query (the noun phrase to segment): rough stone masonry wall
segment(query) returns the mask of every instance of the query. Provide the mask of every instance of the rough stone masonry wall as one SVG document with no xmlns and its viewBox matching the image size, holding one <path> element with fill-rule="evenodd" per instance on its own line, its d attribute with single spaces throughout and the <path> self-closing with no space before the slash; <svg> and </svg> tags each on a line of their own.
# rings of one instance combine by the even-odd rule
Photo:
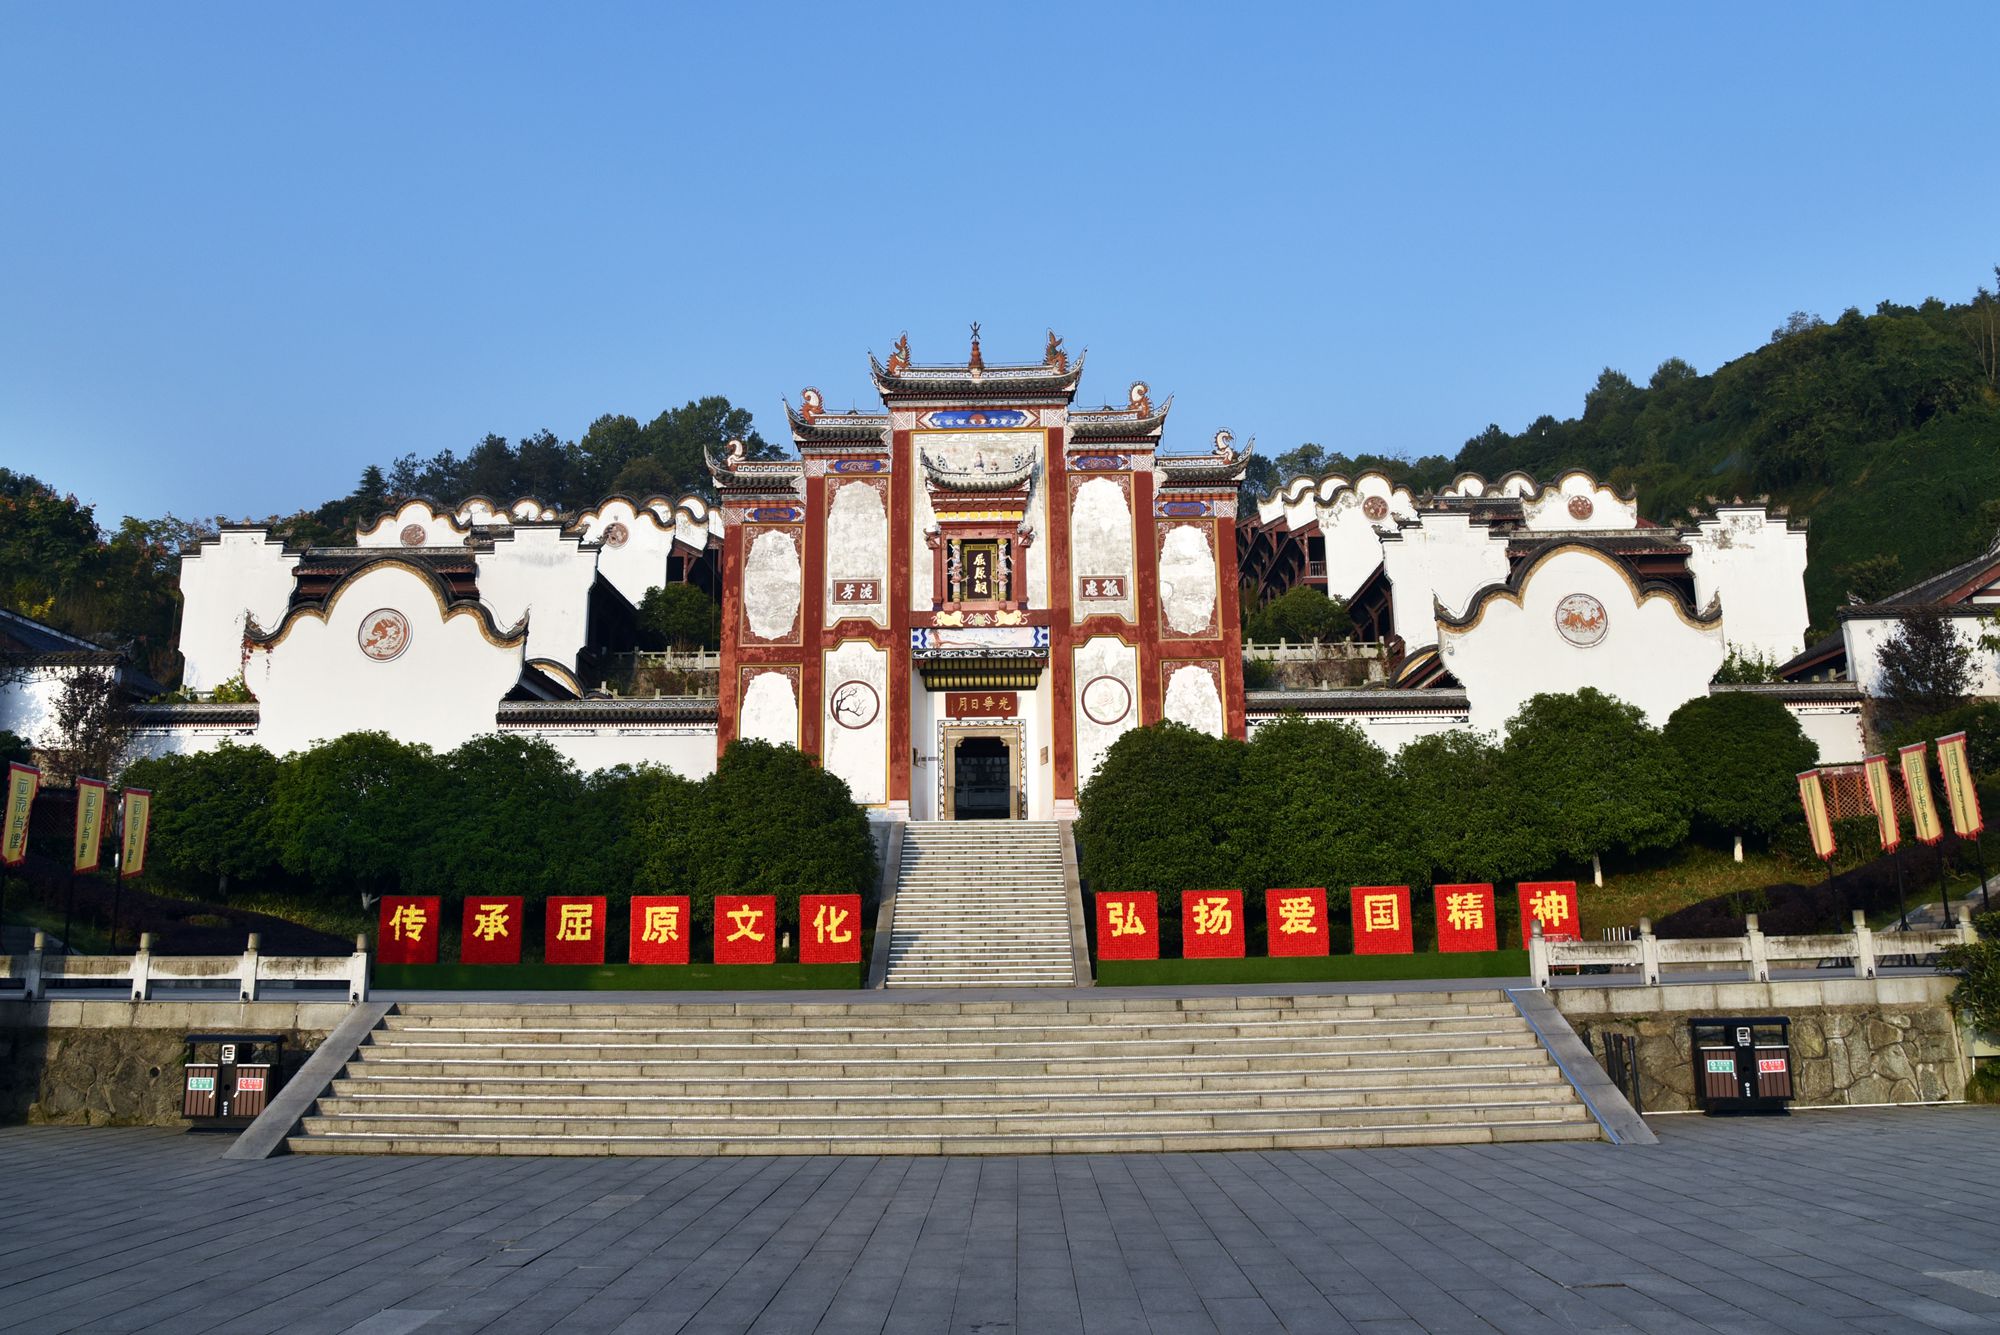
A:
<svg viewBox="0 0 2000 1335">
<path fill-rule="evenodd" d="M 1631 988 L 1556 988 L 1551 995 L 1564 1015 L 1602 1063 L 1606 1031 L 1636 1035 L 1643 1112 L 1661 1112 L 1696 1109 L 1689 1020 L 1736 1016 L 1783 1016 L 1790 1019 L 1796 1106 L 1830 1106 L 1958 1100 L 1965 1097 L 1966 1060 L 1960 1027 L 1947 1001 L 1956 979 L 1931 975 L 1868 980 L 1848 978 L 1767 983 L 1684 984 Z"/>
<path fill-rule="evenodd" d="M 349 1010 L 345 1002 L 185 1002 L 53 1001 L 0 1005 L 0 1123 L 54 1123 L 99 1126 L 186 1126 L 182 1114 L 184 1037 L 191 1032 L 283 1033 L 287 1075 L 295 1070 Z"/>
</svg>

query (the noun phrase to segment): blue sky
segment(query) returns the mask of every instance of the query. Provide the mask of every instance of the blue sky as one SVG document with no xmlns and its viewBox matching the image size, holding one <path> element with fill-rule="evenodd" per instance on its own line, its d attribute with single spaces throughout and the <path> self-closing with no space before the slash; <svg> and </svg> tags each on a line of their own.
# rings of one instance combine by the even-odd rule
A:
<svg viewBox="0 0 2000 1335">
<path fill-rule="evenodd" d="M 1968 295 L 2000 259 L 1991 81 L 2000 6 L 1958 6 L 973 6 L 50 5 L 0 7 L 0 465 L 31 472 L 117 515 L 283 513 L 350 490 L 364 464 L 547 427 L 572 439 L 600 412 L 650 416 L 699 394 L 727 394 L 780 436 L 779 398 L 816 383 L 833 406 L 870 401 L 865 359 L 907 328 L 918 360 L 959 359 L 976 318 L 989 361 L 1036 359 L 1049 325 L 1090 354 L 1083 399 L 1119 401 L 1132 378 L 1177 396 L 1169 447 L 1196 449 L 1221 425 L 1273 454 L 1307 439 L 1350 452 L 1449 453 L 1491 421 L 1516 430 L 1544 411 L 1569 416 L 1605 364 L 1643 380 L 1672 354 L 1707 370 L 1760 344 L 1789 312 Z"/>
</svg>

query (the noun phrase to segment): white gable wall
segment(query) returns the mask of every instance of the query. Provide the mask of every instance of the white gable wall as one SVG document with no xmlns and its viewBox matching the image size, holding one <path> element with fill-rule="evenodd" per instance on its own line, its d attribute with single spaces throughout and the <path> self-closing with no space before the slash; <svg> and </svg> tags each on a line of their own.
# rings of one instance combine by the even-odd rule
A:
<svg viewBox="0 0 2000 1335">
<path fill-rule="evenodd" d="M 1694 580 L 1698 608 L 1719 597 L 1725 615 L 1727 643 L 1733 648 L 1777 665 L 1803 651 L 1809 618 L 1803 581 L 1807 563 L 1807 534 L 1793 529 L 1781 518 L 1773 519 L 1762 505 L 1719 507 L 1715 516 L 1702 520 L 1687 537 L 1691 550 L 1687 563 Z"/>
<path fill-rule="evenodd" d="M 500 627 L 509 629 L 526 616 L 529 625 L 528 658 L 551 660 L 574 672 L 580 650 L 588 643 L 588 594 L 596 572 L 596 553 L 582 550 L 578 536 L 565 534 L 558 524 L 521 525 L 495 535 L 492 550 L 475 553 L 478 593 Z"/>
<path fill-rule="evenodd" d="M 1487 525 L 1476 525 L 1464 514 L 1430 512 L 1419 525 L 1405 528 L 1381 542 L 1381 557 L 1392 592 L 1395 633 L 1403 638 L 1407 652 L 1438 641 L 1433 598 L 1454 614 L 1461 612 L 1478 589 L 1505 581 L 1510 573 L 1504 542 L 1494 540 Z"/>
<path fill-rule="evenodd" d="M 179 645 L 183 661 L 182 686 L 205 693 L 242 672 L 245 617 L 254 617 L 260 626 L 273 627 L 286 611 L 294 584 L 298 555 L 285 552 L 282 542 L 260 529 L 227 529 L 182 558 L 179 585 L 183 600 Z"/>
</svg>

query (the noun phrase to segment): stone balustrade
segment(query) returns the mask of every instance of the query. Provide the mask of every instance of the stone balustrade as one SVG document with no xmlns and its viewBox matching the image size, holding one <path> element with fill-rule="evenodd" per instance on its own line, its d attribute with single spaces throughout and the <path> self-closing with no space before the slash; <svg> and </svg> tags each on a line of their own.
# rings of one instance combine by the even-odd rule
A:
<svg viewBox="0 0 2000 1335">
<path fill-rule="evenodd" d="M 1767 937 L 1759 928 L 1757 914 L 1746 915 L 1744 936 L 1727 938 L 1664 939 L 1654 936 L 1650 919 L 1640 918 L 1638 934 L 1627 940 L 1547 940 L 1535 923 L 1530 942 L 1530 970 L 1536 986 L 1548 987 L 1555 969 L 1600 966 L 1638 970 L 1640 981 L 1649 986 L 1668 981 L 1712 982 L 1733 973 L 1751 982 L 1769 982 L 1773 966 L 1816 967 L 1830 960 L 1848 961 L 1855 978 L 1875 978 L 1880 961 L 1903 958 L 1924 959 L 1949 946 L 1974 942 L 1969 907 L 1960 906 L 1957 923 L 1951 928 L 1876 932 L 1867 925 L 1863 911 L 1855 910 L 1850 932 Z"/>
<path fill-rule="evenodd" d="M 43 932 L 36 932 L 30 952 L 19 956 L 0 956 L 0 989 L 23 992 L 27 1001 L 49 1000 L 52 991 L 67 992 L 76 986 L 126 987 L 133 1002 L 153 1001 L 156 985 L 230 987 L 244 1003 L 258 1000 L 262 985 L 281 982 L 344 983 L 348 1001 L 359 1002 L 367 999 L 369 970 L 366 936 L 358 936 L 353 954 L 346 956 L 266 956 L 261 953 L 258 933 L 250 933 L 242 955 L 181 956 L 152 954 L 150 933 L 141 935 L 139 949 L 132 955 L 89 956 L 47 951 Z"/>
</svg>

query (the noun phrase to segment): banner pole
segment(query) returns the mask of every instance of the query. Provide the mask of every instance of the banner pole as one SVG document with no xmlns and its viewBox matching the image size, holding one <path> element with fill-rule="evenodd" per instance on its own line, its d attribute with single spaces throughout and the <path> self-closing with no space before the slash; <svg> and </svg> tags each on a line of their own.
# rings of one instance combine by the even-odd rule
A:
<svg viewBox="0 0 2000 1335">
<path fill-rule="evenodd" d="M 1898 930 L 1908 931 L 1906 891 L 1904 868 L 1903 848 L 1900 841 L 1893 852 L 1898 890 L 1899 912 Z"/>
<path fill-rule="evenodd" d="M 1983 831 L 1979 834 L 1975 834 L 1972 839 L 1980 880 L 1982 913 L 1991 911 L 1990 895 L 1987 884 L 1987 872 L 1984 860 L 1982 842 Z"/>
<path fill-rule="evenodd" d="M 1941 839 L 1933 846 L 1937 857 L 1938 884 L 1944 929 L 1949 930 L 1953 921 L 1949 897 L 1944 846 Z"/>
<path fill-rule="evenodd" d="M 73 869 L 67 880 L 65 900 L 65 915 L 63 933 L 63 949 L 65 956 L 73 953 L 70 939 L 71 931 L 73 901 L 76 877 Z"/>
</svg>

